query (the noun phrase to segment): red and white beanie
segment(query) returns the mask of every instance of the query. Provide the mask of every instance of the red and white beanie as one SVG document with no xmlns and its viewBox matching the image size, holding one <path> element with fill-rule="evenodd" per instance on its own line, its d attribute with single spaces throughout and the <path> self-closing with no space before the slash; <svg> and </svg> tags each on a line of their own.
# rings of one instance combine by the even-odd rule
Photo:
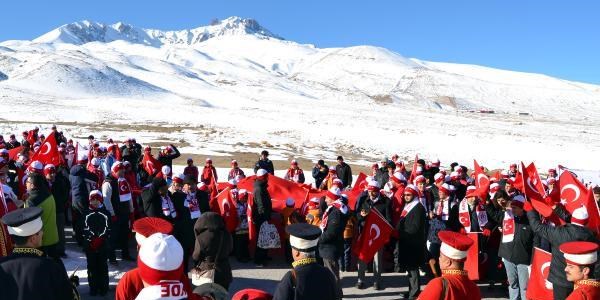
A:
<svg viewBox="0 0 600 300">
<path fill-rule="evenodd" d="M 43 174 L 44 165 L 39 161 L 36 160 L 36 161 L 31 162 L 31 163 L 28 168 L 28 171 L 31 172 L 42 174 Z"/>
<path fill-rule="evenodd" d="M 92 157 L 91 164 L 95 167 L 99 167 L 101 162 L 100 159 L 99 159 L 95 157 L 93 159 Z"/>
<path fill-rule="evenodd" d="M 319 206 L 320 202 L 320 198 L 316 197 L 314 197 L 310 199 L 308 204 L 310 208 L 317 208 Z"/>
<path fill-rule="evenodd" d="M 124 170 L 125 168 L 122 162 L 120 161 L 115 161 L 112 166 L 111 169 L 111 171 L 114 175 L 116 178 L 116 174 L 121 170 Z"/>
<path fill-rule="evenodd" d="M 437 173 L 434 175 L 434 179 L 435 183 L 439 183 L 444 182 L 445 178 L 445 176 L 441 173 Z"/>
<path fill-rule="evenodd" d="M 450 179 L 453 180 L 458 180 L 460 176 L 460 174 L 456 171 L 454 171 L 450 173 Z"/>
<path fill-rule="evenodd" d="M 146 238 L 141 245 L 138 256 L 138 268 L 141 279 L 149 285 L 158 285 L 161 281 L 176 280 L 182 279 L 183 271 L 183 249 L 179 242 L 172 235 L 168 235 L 161 233 L 155 233 Z"/>
<path fill-rule="evenodd" d="M 179 174 L 175 176 L 172 179 L 174 183 L 183 184 L 184 179 L 185 175 L 183 174 Z"/>
<path fill-rule="evenodd" d="M 426 178 L 422 175 L 417 175 L 419 176 L 416 176 L 414 180 L 414 184 L 416 185 L 420 183 L 424 183 L 426 182 Z"/>
<path fill-rule="evenodd" d="M 52 174 L 56 173 L 56 167 L 52 164 L 46 164 L 48 165 L 44 166 L 44 175 Z"/>
<path fill-rule="evenodd" d="M 368 182 L 367 189 L 369 191 L 373 191 L 378 192 L 380 189 L 377 181 L 373 180 L 372 180 Z"/>
<path fill-rule="evenodd" d="M 475 186 L 471 185 L 472 186 L 468 186 L 466 190 L 466 194 L 465 196 L 466 198 L 471 197 L 478 197 L 477 193 L 477 188 Z"/>
<path fill-rule="evenodd" d="M 103 203 L 103 196 L 101 192 L 102 191 L 96 190 L 92 190 L 89 195 L 89 201 L 96 200 L 100 202 L 101 203 Z"/>
<path fill-rule="evenodd" d="M 492 183 L 490 186 L 490 193 L 495 193 L 500 190 L 500 185 L 497 183 Z"/>
<path fill-rule="evenodd" d="M 451 192 L 455 190 L 454 186 L 449 185 L 446 183 L 444 183 L 438 188 L 440 193 L 441 192 L 442 192 L 447 195 L 450 195 Z"/>
<path fill-rule="evenodd" d="M 201 191 L 208 191 L 208 187 L 204 182 L 200 181 L 201 182 L 197 183 L 197 189 Z"/>
<path fill-rule="evenodd" d="M 597 261 L 597 254 L 599 247 L 597 243 L 584 241 L 574 241 L 572 242 L 565 242 L 559 246 L 559 250 L 563 252 L 565 260 L 567 264 L 582 266 L 587 266 L 595 264 Z"/>
<path fill-rule="evenodd" d="M 473 243 L 473 240 L 466 235 L 460 233 L 449 231 L 441 231 L 437 234 L 442 243 L 440 248 L 440 252 L 445 256 L 453 260 L 462 261 L 466 260 L 467 254 L 469 249 Z"/>
<path fill-rule="evenodd" d="M 328 198 L 333 200 L 337 200 L 341 198 L 341 191 L 340 189 L 336 187 L 333 187 L 327 191 L 326 196 Z"/>
<path fill-rule="evenodd" d="M 335 178 L 332 183 L 332 185 L 337 187 L 341 189 L 343 188 L 343 184 L 342 180 L 338 179 L 340 178 Z"/>
<path fill-rule="evenodd" d="M 137 244 L 141 246 L 146 239 L 148 237 L 156 233 L 171 234 L 173 230 L 173 225 L 169 222 L 161 218 L 151 217 L 144 217 L 139 219 L 134 222 L 132 231 L 136 232 L 135 237 Z"/>
<path fill-rule="evenodd" d="M 391 180 L 399 184 L 404 182 L 405 184 L 407 180 L 406 179 L 404 175 L 400 172 L 395 172 L 391 178 Z"/>
<path fill-rule="evenodd" d="M 257 178 L 264 179 L 268 177 L 268 171 L 264 169 L 261 169 L 257 170 L 256 174 Z"/>
<path fill-rule="evenodd" d="M 238 164 L 239 163 L 235 160 L 232 160 L 231 162 L 231 166 L 237 166 Z"/>
<path fill-rule="evenodd" d="M 335 166 L 331 166 L 330 168 L 329 166 L 329 172 L 332 173 L 336 173 L 336 167 Z"/>
<path fill-rule="evenodd" d="M 171 172 L 171 168 L 168 166 L 163 166 L 161 169 L 161 171 L 163 175 L 163 176 L 168 177 L 172 175 Z"/>
<path fill-rule="evenodd" d="M 588 222 L 589 215 L 586 207 L 585 206 L 581 206 L 573 211 L 571 218 L 571 223 L 577 225 L 581 226 L 585 226 Z"/>
<path fill-rule="evenodd" d="M 404 193 L 408 192 L 414 195 L 415 197 L 419 195 L 419 193 L 417 187 L 411 184 L 410 184 L 406 186 L 404 190 Z"/>
</svg>

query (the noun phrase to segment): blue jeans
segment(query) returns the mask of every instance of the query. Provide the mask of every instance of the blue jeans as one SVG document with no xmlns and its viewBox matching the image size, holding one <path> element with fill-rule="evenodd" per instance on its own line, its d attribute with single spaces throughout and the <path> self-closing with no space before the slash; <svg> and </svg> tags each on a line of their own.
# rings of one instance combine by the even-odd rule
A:
<svg viewBox="0 0 600 300">
<path fill-rule="evenodd" d="M 529 278 L 528 265 L 522 264 L 517 265 L 505 259 L 503 259 L 507 275 L 509 292 L 509 299 L 514 300 L 527 300 L 526 295 L 527 285 Z"/>
</svg>

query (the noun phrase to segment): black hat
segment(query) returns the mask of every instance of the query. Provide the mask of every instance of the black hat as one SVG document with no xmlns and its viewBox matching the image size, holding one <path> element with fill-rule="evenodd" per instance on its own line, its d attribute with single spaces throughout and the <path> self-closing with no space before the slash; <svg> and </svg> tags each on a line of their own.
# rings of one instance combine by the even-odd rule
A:
<svg viewBox="0 0 600 300">
<path fill-rule="evenodd" d="M 183 184 L 196 185 L 197 183 L 196 179 L 193 176 L 189 175 L 185 175 L 183 182 Z"/>
<path fill-rule="evenodd" d="M 337 156 L 337 160 L 343 160 L 343 158 L 340 154 L 340 156 Z"/>
<path fill-rule="evenodd" d="M 287 226 L 286 230 L 290 235 L 290 243 L 291 247 L 298 251 L 305 252 L 310 252 L 314 251 L 317 247 L 319 238 L 321 234 L 321 230 L 319 227 L 305 223 L 295 223 Z"/>
<path fill-rule="evenodd" d="M 269 154 L 270 153 L 266 150 L 264 150 L 261 152 L 261 156 L 262 155 L 268 156 Z"/>
<path fill-rule="evenodd" d="M 26 208 L 18 209 L 9 213 L 2 217 L 2 221 L 7 227 L 9 234 L 18 236 L 27 237 L 33 235 L 37 233 L 41 230 L 43 225 L 42 221 L 40 217 L 42 213 L 42 209 L 38 207 L 28 207 Z"/>
</svg>

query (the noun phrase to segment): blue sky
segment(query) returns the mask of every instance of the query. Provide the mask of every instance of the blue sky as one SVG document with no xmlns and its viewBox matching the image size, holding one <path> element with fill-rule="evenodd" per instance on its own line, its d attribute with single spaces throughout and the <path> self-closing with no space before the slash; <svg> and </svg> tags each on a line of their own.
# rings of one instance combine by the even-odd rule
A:
<svg viewBox="0 0 600 300">
<path fill-rule="evenodd" d="M 476 64 L 511 70 L 540 73 L 566 79 L 600 84 L 600 3 L 596 1 L 511 1 L 448 1 L 374 1 L 314 1 L 310 0 L 298 1 L 223 1 L 181 0 L 157 1 L 149 0 L 57 1 L 16 1 L 6 0 L 0 6 L 0 41 L 11 39 L 32 39 L 63 24 L 85 19 L 109 23 L 120 21 L 145 28 L 166 29 L 179 29 L 192 28 L 208 24 L 214 18 L 222 19 L 234 15 L 256 19 L 265 27 L 289 40 L 314 44 L 318 47 L 336 47 L 368 44 L 388 48 L 405 56 L 434 61 Z"/>
</svg>

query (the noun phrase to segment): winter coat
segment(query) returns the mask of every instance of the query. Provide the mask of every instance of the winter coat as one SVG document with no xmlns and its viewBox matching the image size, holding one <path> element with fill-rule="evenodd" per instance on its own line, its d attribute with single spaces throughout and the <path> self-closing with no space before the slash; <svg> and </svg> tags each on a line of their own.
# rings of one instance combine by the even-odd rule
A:
<svg viewBox="0 0 600 300">
<path fill-rule="evenodd" d="M 264 160 L 260 159 L 256 162 L 254 169 L 254 173 L 256 174 L 256 172 L 260 169 L 264 169 L 269 173 L 272 175 L 274 175 L 274 167 L 272 161 L 271 161 L 268 159 Z"/>
<path fill-rule="evenodd" d="M 174 152 L 173 154 L 166 154 L 159 153 L 157 160 L 164 166 L 169 166 L 172 170 L 172 164 L 173 160 L 181 156 L 180 152 L 179 151 L 173 144 L 170 145 Z"/>
<path fill-rule="evenodd" d="M 184 169 L 183 174 L 187 176 L 191 176 L 195 181 L 198 181 L 199 171 L 197 166 L 186 166 Z"/>
<path fill-rule="evenodd" d="M 100 252 L 105 252 L 109 250 L 110 226 L 111 221 L 110 215 L 103 205 L 102 207 L 89 211 L 84 218 L 83 243 L 83 248 L 85 251 Z M 99 239 L 99 242 L 94 241 Z"/>
<path fill-rule="evenodd" d="M 284 179 L 287 180 L 293 181 L 299 183 L 304 183 L 305 181 L 305 177 L 302 169 L 295 169 L 289 168 L 284 176 Z M 292 172 L 296 173 L 295 174 L 295 176 L 292 176 Z M 296 177 L 297 175 L 297 182 L 296 179 L 293 177 Z"/>
<path fill-rule="evenodd" d="M 88 199 L 90 191 L 88 187 L 89 183 L 96 183 L 98 180 L 97 176 L 86 169 L 84 165 L 79 164 L 72 167 L 70 173 L 69 178 L 71 186 L 72 206 L 82 214 L 87 210 L 89 202 Z"/>
<path fill-rule="evenodd" d="M 536 237 L 526 215 L 519 217 L 515 215 L 514 218 L 514 237 L 512 242 L 500 243 L 498 255 L 503 258 L 515 264 L 519 264 L 530 265 L 533 251 L 533 247 L 539 247 L 539 238 Z M 502 226 L 504 218 L 505 212 L 491 204 L 486 205 L 486 210 L 489 218 Z"/>
<path fill-rule="evenodd" d="M 202 213 L 194 225 L 195 245 L 192 257 L 195 264 L 201 271 L 207 269 L 208 264 L 215 263 L 215 282 L 227 290 L 232 280 L 232 272 L 229 260 L 229 254 L 231 253 L 233 246 L 232 238 L 230 234 L 226 229 L 224 219 L 216 213 L 212 212 Z"/>
<path fill-rule="evenodd" d="M 121 153 L 121 157 L 123 161 L 127 161 L 131 164 L 133 171 L 137 171 L 139 163 L 141 162 L 141 154 L 138 153 L 134 147 L 130 148 L 126 146 L 122 146 L 120 149 Z"/>
<path fill-rule="evenodd" d="M 321 186 L 322 183 L 325 178 L 328 174 L 328 166 L 326 165 L 325 164 L 323 168 L 315 167 L 313 167 L 312 174 L 312 176 L 315 180 L 315 187 L 317 187 Z M 323 171 L 320 170 L 324 169 L 323 170 Z"/>
<path fill-rule="evenodd" d="M 254 182 L 253 199 L 254 207 L 252 208 L 253 218 L 254 222 L 257 224 L 270 220 L 272 211 L 272 201 L 269 193 L 267 189 L 267 180 L 257 180 Z"/>
<path fill-rule="evenodd" d="M 41 218 L 43 223 L 42 232 L 43 230 L 42 242 L 42 246 L 48 246 L 57 244 L 59 240 L 56 219 L 56 203 L 52 195 L 49 191 L 46 186 L 45 186 L 29 191 L 29 196 L 25 203 L 25 207 L 38 207 L 42 209 L 42 213 Z"/>
<path fill-rule="evenodd" d="M 352 174 L 351 167 L 347 164 L 344 161 L 342 164 L 338 164 L 336 167 L 336 172 L 339 179 L 343 181 L 343 188 L 350 187 L 352 183 Z"/>
<path fill-rule="evenodd" d="M 361 216 L 360 212 L 363 210 L 367 211 L 367 212 L 374 208 L 391 224 L 392 218 L 391 200 L 383 194 L 379 194 L 376 202 L 372 201 L 367 193 L 361 195 L 361 199 L 357 202 L 361 204 L 354 213 L 356 217 L 358 226 L 360 231 L 363 227 L 365 222 L 366 217 Z"/>
<path fill-rule="evenodd" d="M 53 196 L 56 204 L 56 214 L 64 214 L 65 212 L 68 201 L 70 188 L 71 189 L 69 180 L 64 176 L 60 173 L 57 172 L 54 183 L 52 183 L 51 190 Z"/>
<path fill-rule="evenodd" d="M 405 217 L 400 219 L 396 227 L 399 237 L 397 242 L 399 251 L 397 258 L 400 266 L 408 270 L 417 268 L 425 261 L 426 237 L 426 224 L 425 209 L 419 202 Z M 411 201 L 417 201 L 415 198 Z"/>
<path fill-rule="evenodd" d="M 327 223 L 319 239 L 318 248 L 320 257 L 326 259 L 337 260 L 343 253 L 343 246 L 344 238 L 343 233 L 349 216 L 343 214 L 338 208 L 332 207 L 327 219 Z"/>
<path fill-rule="evenodd" d="M 593 232 L 589 228 L 568 223 L 564 225 L 555 227 L 541 223 L 539 214 L 535 211 L 530 211 L 526 213 L 531 227 L 536 234 L 550 242 L 551 246 L 552 260 L 550 266 L 550 273 L 547 280 L 556 285 L 567 288 L 572 288 L 574 283 L 567 281 L 565 271 L 566 263 L 563 253 L 559 250 L 559 246 L 565 242 L 576 241 L 582 241 L 599 242 L 594 236 Z M 595 278 L 600 275 L 600 263 L 597 262 L 595 268 Z"/>
</svg>

